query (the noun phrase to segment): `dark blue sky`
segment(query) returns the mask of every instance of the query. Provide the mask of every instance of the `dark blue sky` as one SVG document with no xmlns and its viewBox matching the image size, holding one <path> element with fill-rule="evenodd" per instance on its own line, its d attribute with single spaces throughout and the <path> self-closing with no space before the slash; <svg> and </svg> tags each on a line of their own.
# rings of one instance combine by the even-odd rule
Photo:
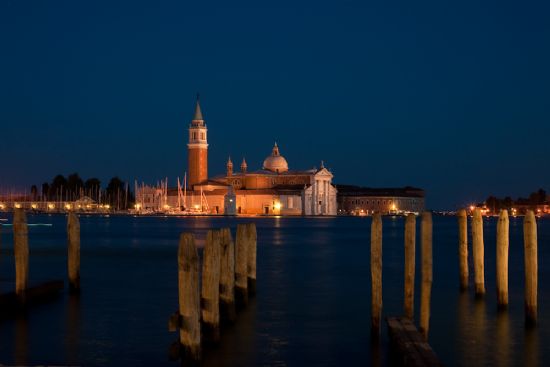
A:
<svg viewBox="0 0 550 367">
<path fill-rule="evenodd" d="M 155 181 L 167 175 L 172 183 L 186 170 L 186 130 L 193 111 L 195 92 L 200 91 L 203 111 L 209 128 L 210 175 L 223 172 L 229 153 L 237 163 L 245 155 L 251 169 L 258 169 L 276 140 L 292 169 L 311 168 L 322 160 L 333 170 L 336 182 L 374 186 L 419 186 L 427 190 L 429 208 L 453 208 L 493 194 L 525 195 L 541 186 L 550 191 L 550 2 L 456 1 L 376 1 L 244 1 L 166 1 L 141 3 L 137 1 L 0 1 L 0 187 L 27 187 L 50 179 L 57 173 L 68 174 L 77 170 L 83 177 L 97 176 L 104 181 L 115 174 L 127 180 Z"/>
</svg>

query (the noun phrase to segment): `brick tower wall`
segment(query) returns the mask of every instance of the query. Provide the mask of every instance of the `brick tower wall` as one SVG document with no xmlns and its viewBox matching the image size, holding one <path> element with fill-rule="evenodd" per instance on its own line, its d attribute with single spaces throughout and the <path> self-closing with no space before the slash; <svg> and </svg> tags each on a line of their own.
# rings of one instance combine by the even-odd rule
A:
<svg viewBox="0 0 550 367">
<path fill-rule="evenodd" d="M 191 188 L 196 184 L 200 183 L 208 179 L 208 150 L 205 148 L 193 147 L 188 148 L 188 152 L 189 186 Z"/>
</svg>

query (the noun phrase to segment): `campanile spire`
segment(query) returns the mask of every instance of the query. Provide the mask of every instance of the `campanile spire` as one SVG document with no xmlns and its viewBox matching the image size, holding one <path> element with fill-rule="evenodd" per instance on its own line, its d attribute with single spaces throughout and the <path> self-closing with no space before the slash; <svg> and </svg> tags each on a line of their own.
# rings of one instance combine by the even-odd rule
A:
<svg viewBox="0 0 550 367">
<path fill-rule="evenodd" d="M 192 122 L 193 121 L 202 121 L 204 124 L 204 121 L 202 113 L 199 102 L 200 98 L 199 94 L 197 93 L 196 101 L 195 106 L 195 110 L 193 118 Z"/>
</svg>

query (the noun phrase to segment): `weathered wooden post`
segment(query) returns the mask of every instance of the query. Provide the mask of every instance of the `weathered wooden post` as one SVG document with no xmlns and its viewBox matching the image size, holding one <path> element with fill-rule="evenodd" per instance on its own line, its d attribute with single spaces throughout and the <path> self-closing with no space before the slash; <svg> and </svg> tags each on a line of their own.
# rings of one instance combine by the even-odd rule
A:
<svg viewBox="0 0 550 367">
<path fill-rule="evenodd" d="M 484 272 L 484 250 L 483 227 L 483 221 L 480 209 L 476 207 L 473 214 L 472 226 L 473 248 L 474 273 L 475 277 L 475 293 L 477 297 L 485 295 Z"/>
<path fill-rule="evenodd" d="M 525 216 L 523 228 L 524 230 L 524 242 L 525 276 L 525 310 L 526 322 L 528 326 L 535 325 L 537 321 L 537 300 L 538 282 L 537 233 L 537 225 L 535 216 L 533 210 L 528 210 Z"/>
<path fill-rule="evenodd" d="M 497 299 L 498 308 L 505 308 L 508 304 L 508 267 L 509 245 L 509 219 L 507 210 L 501 210 L 497 225 L 497 238 L 496 261 L 496 267 L 497 275 L 496 279 Z"/>
<path fill-rule="evenodd" d="M 28 285 L 29 259 L 28 230 L 25 213 L 23 209 L 19 208 L 14 211 L 13 223 L 14 243 L 14 250 L 16 278 L 15 290 L 18 297 L 24 300 L 24 295 Z"/>
<path fill-rule="evenodd" d="M 421 232 L 421 245 L 422 267 L 421 297 L 420 312 L 420 331 L 423 335 L 425 339 L 428 339 L 429 324 L 430 316 L 430 310 L 431 290 L 433 278 L 432 238 L 433 229 L 432 226 L 432 214 L 429 212 L 424 212 L 422 215 Z"/>
<path fill-rule="evenodd" d="M 247 284 L 248 288 L 248 294 L 251 296 L 255 295 L 256 291 L 256 269 L 257 247 L 257 238 L 256 223 L 249 223 L 247 226 L 248 243 L 247 258 L 247 266 L 248 280 Z"/>
<path fill-rule="evenodd" d="M 80 288 L 80 225 L 78 217 L 74 212 L 70 212 L 68 216 L 67 226 L 68 240 L 68 266 L 69 288 L 70 292 L 79 292 Z"/>
<path fill-rule="evenodd" d="M 238 224 L 237 227 L 236 246 L 235 253 L 235 287 L 236 303 L 238 307 L 244 307 L 248 302 L 248 247 L 249 249 L 248 240 L 247 224 Z"/>
<path fill-rule="evenodd" d="M 202 293 L 201 304 L 202 318 L 204 330 L 204 335 L 207 340 L 216 343 L 220 340 L 219 319 L 219 298 L 220 268 L 221 264 L 220 257 L 220 232 L 216 230 L 209 230 L 207 233 L 206 243 L 204 248 L 202 274 Z"/>
<path fill-rule="evenodd" d="M 371 309 L 371 333 L 375 338 L 379 337 L 381 329 L 382 301 L 382 219 L 380 213 L 375 213 L 372 218 L 371 231 L 371 298 L 372 302 Z"/>
<path fill-rule="evenodd" d="M 220 278 L 220 310 L 222 319 L 233 323 L 236 317 L 235 304 L 235 248 L 231 233 L 229 228 L 223 228 L 220 232 L 220 247 L 221 255 Z"/>
<path fill-rule="evenodd" d="M 178 271 L 179 293 L 180 335 L 180 344 L 183 350 L 183 359 L 193 362 L 198 362 L 201 358 L 201 349 L 200 310 L 199 279 L 199 259 L 196 248 L 194 236 L 189 233 L 183 233 L 180 238 L 178 253 Z"/>
<path fill-rule="evenodd" d="M 405 225 L 405 238 L 404 261 L 405 265 L 404 280 L 404 313 L 406 317 L 412 320 L 414 316 L 414 294 L 415 272 L 415 250 L 416 228 L 416 215 L 411 213 L 407 215 Z"/>
<path fill-rule="evenodd" d="M 468 235 L 467 218 L 467 214 L 465 209 L 460 209 L 457 214 L 458 218 L 459 236 L 459 273 L 460 289 L 463 291 L 468 289 L 468 279 L 469 275 L 468 264 Z"/>
</svg>

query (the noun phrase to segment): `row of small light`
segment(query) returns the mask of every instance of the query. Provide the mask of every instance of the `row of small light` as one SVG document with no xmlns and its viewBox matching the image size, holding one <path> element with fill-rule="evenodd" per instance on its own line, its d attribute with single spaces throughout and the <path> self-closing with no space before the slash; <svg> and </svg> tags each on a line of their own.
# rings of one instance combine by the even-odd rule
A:
<svg viewBox="0 0 550 367">
<path fill-rule="evenodd" d="M 56 205 L 51 203 L 47 205 L 47 209 L 51 210 L 55 209 Z M 106 204 L 104 205 L 99 205 L 99 208 L 104 209 L 110 209 L 110 205 Z M 69 204 L 65 204 L 64 208 L 69 210 L 73 208 L 73 205 Z M 34 203 L 31 204 L 31 209 L 36 209 L 38 208 L 38 204 Z M 20 203 L 15 203 L 14 207 L 18 209 L 23 207 Z M 0 210 L 2 210 L 6 209 L 6 205 L 2 203 L 0 203 Z M 90 209 L 93 207 L 89 204 L 85 206 L 86 209 Z M 80 209 L 82 208 L 82 205 L 76 205 L 75 208 Z"/>
</svg>

